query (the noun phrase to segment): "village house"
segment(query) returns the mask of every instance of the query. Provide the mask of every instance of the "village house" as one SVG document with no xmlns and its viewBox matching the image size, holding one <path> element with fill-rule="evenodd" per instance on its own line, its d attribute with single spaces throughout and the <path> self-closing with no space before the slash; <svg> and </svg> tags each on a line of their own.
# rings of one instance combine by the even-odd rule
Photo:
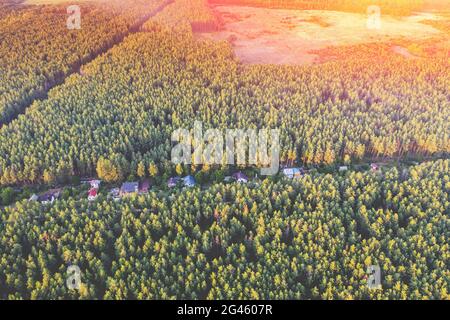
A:
<svg viewBox="0 0 450 320">
<path fill-rule="evenodd" d="M 288 178 L 290 179 L 299 178 L 304 174 L 304 172 L 303 168 L 300 168 L 294 167 L 292 168 L 284 168 L 283 171 L 283 175 Z"/>
<path fill-rule="evenodd" d="M 247 183 L 249 179 L 248 178 L 246 175 L 241 172 L 237 172 L 233 174 L 233 178 L 238 182 L 241 183 Z"/>
<path fill-rule="evenodd" d="M 88 193 L 88 200 L 90 201 L 94 201 L 97 197 L 98 196 L 97 189 L 93 188 L 91 188 Z"/>
<path fill-rule="evenodd" d="M 171 177 L 168 181 L 168 186 L 169 188 L 173 188 L 177 186 L 177 185 L 180 180 L 180 178 L 178 177 Z"/>
<path fill-rule="evenodd" d="M 149 191 L 150 186 L 150 182 L 149 180 L 145 180 L 141 182 L 139 186 L 139 193 L 141 194 L 150 192 Z"/>
<path fill-rule="evenodd" d="M 340 166 L 339 168 L 339 172 L 343 172 L 348 171 L 348 166 Z"/>
<path fill-rule="evenodd" d="M 101 181 L 102 180 L 91 180 L 89 181 L 91 188 L 95 189 L 99 189 Z"/>
<path fill-rule="evenodd" d="M 375 163 L 372 163 L 370 166 L 372 171 L 375 172 L 379 171 L 379 165 Z"/>
<path fill-rule="evenodd" d="M 120 199 L 120 195 L 119 197 L 120 191 L 120 189 L 118 188 L 114 188 L 110 190 L 109 194 L 113 199 L 115 201 L 119 201 Z"/>
<path fill-rule="evenodd" d="M 139 183 L 137 182 L 126 182 L 124 183 L 123 183 L 120 189 L 120 193 L 119 193 L 121 197 L 128 196 L 138 193 L 139 187 Z"/>
<path fill-rule="evenodd" d="M 190 175 L 187 176 L 183 178 L 183 183 L 185 187 L 194 187 L 196 183 L 194 177 Z"/>
<path fill-rule="evenodd" d="M 51 189 L 53 190 L 49 190 L 45 193 L 38 196 L 38 200 L 36 200 L 40 202 L 43 204 L 48 204 L 52 203 L 60 197 L 60 189 Z"/>
</svg>

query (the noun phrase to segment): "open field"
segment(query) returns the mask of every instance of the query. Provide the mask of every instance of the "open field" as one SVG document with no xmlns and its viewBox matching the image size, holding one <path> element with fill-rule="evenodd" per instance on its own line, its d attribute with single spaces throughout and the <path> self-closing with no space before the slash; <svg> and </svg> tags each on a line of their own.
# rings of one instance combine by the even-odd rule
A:
<svg viewBox="0 0 450 320">
<path fill-rule="evenodd" d="M 397 39 L 410 40 L 420 40 L 440 35 L 442 32 L 429 25 L 421 22 L 426 20 L 430 21 L 444 19 L 440 16 L 430 13 L 418 13 L 410 17 L 400 18 L 388 16 L 381 16 L 381 29 L 367 29 L 367 16 L 362 14 L 319 10 L 291 10 L 256 8 L 236 6 L 215 6 L 214 10 L 222 20 L 223 26 L 221 32 L 201 34 L 201 37 L 218 40 L 228 40 L 233 46 L 236 54 L 244 63 L 297 64 L 310 64 L 316 62 L 318 57 L 313 51 L 323 49 L 330 46 L 350 45 Z M 409 56 L 403 49 L 399 53 Z"/>
<path fill-rule="evenodd" d="M 106 2 L 106 0 L 27 0 L 23 3 L 36 5 L 53 4 L 68 3 L 73 4 L 87 2 Z"/>
</svg>

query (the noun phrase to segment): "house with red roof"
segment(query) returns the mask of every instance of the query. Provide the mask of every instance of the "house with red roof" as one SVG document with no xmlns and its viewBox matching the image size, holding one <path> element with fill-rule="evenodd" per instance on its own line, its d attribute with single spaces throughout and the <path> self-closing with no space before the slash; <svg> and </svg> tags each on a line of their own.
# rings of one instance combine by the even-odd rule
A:
<svg viewBox="0 0 450 320">
<path fill-rule="evenodd" d="M 88 193 L 88 200 L 90 201 L 94 201 L 97 197 L 98 196 L 97 189 L 93 188 L 91 188 Z"/>
</svg>

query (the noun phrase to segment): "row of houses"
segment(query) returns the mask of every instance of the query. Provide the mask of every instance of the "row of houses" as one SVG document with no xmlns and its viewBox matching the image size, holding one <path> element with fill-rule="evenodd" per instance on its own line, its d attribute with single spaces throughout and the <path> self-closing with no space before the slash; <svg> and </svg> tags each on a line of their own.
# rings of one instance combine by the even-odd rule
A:
<svg viewBox="0 0 450 320">
<path fill-rule="evenodd" d="M 150 186 L 149 180 L 145 180 L 141 182 L 126 182 L 122 184 L 120 188 L 115 188 L 110 191 L 110 195 L 116 200 L 130 195 L 148 193 Z M 191 175 L 183 177 L 172 177 L 168 180 L 167 184 L 170 189 L 180 185 L 187 187 L 194 187 L 196 184 L 195 178 Z M 294 167 L 290 168 L 283 168 L 282 173 L 287 179 L 298 179 L 305 175 L 308 172 L 302 167 Z M 248 183 L 249 177 L 240 171 L 224 178 L 225 183 L 235 181 L 239 183 Z M 90 180 L 91 188 L 89 192 L 89 199 L 94 200 L 97 196 L 97 191 L 100 184 L 99 180 Z M 379 170 L 379 166 L 375 164 L 371 164 L 371 168 L 374 172 Z M 345 166 L 339 167 L 339 171 L 347 171 L 349 167 Z"/>
<path fill-rule="evenodd" d="M 294 167 L 292 168 L 284 168 L 282 172 L 284 176 L 291 179 L 296 178 L 298 178 L 304 176 L 307 172 L 307 170 L 302 167 Z M 381 165 L 376 163 L 371 163 L 370 166 L 371 171 L 376 172 L 380 170 Z M 344 172 L 349 170 L 349 166 L 343 165 L 345 166 L 339 166 L 338 169 L 339 172 Z"/>
<path fill-rule="evenodd" d="M 232 175 L 233 176 L 228 176 L 224 178 L 224 182 L 228 182 L 227 183 L 235 181 L 239 183 L 247 183 L 249 180 L 248 176 L 241 172 L 237 172 Z"/>
<path fill-rule="evenodd" d="M 145 180 L 141 182 L 126 182 L 122 184 L 120 188 L 115 188 L 110 191 L 110 195 L 116 200 L 130 195 L 148 193 L 150 186 L 149 180 Z M 60 197 L 61 193 L 61 189 L 52 189 L 40 195 L 33 194 L 29 201 L 37 201 L 46 204 L 52 203 Z M 169 188 L 173 188 L 179 185 L 186 187 L 194 187 L 196 184 L 195 178 L 189 175 L 182 178 L 180 177 L 172 177 L 169 179 L 167 184 Z M 82 184 L 87 183 L 91 186 L 88 192 L 88 201 L 94 201 L 98 196 L 98 191 L 102 180 L 92 179 L 82 180 Z M 300 178 L 305 175 L 307 171 L 301 167 L 293 167 L 291 168 L 283 168 L 282 173 L 287 179 L 295 179 Z M 250 180 L 245 174 L 239 171 L 230 176 L 225 177 L 224 182 L 230 182 L 246 183 Z M 380 169 L 380 164 L 373 163 L 369 166 L 373 172 L 378 172 Z M 348 166 L 341 166 L 337 169 L 341 172 L 344 172 L 348 170 Z"/>
<path fill-rule="evenodd" d="M 179 185 L 182 185 L 186 187 L 192 187 L 196 185 L 194 177 L 189 175 L 183 178 L 179 177 L 171 177 L 168 181 L 168 187 L 173 188 Z M 250 178 L 242 172 L 236 172 L 230 176 L 226 176 L 224 179 L 224 182 L 229 183 L 229 182 L 248 183 Z M 284 168 L 283 171 L 284 176 L 291 179 L 298 178 L 302 177 L 306 172 L 303 168 Z"/>
<path fill-rule="evenodd" d="M 43 204 L 50 204 L 59 199 L 60 198 L 62 189 L 60 188 L 56 188 L 58 189 L 51 189 L 39 195 L 35 194 L 34 194 L 30 197 L 29 201 L 35 201 L 39 202 Z M 90 184 L 90 188 L 88 192 L 88 201 L 92 201 L 96 199 L 98 195 L 98 191 L 101 181 L 92 179 L 93 180 L 86 180 L 82 181 L 82 185 L 86 183 Z"/>
<path fill-rule="evenodd" d="M 194 177 L 190 175 L 189 175 L 185 177 L 172 177 L 169 179 L 167 184 L 169 188 L 173 188 L 177 186 L 192 187 L 196 186 L 196 182 Z M 250 180 L 249 179 L 244 173 L 240 172 L 235 172 L 232 176 L 228 176 L 224 178 L 224 182 L 229 182 L 236 181 L 240 183 L 246 183 Z"/>
<path fill-rule="evenodd" d="M 111 189 L 109 193 L 112 198 L 117 201 L 124 197 L 132 196 L 132 195 L 148 193 L 150 188 L 150 184 L 149 180 L 145 180 L 141 182 L 124 182 L 121 186 L 120 188 L 115 188 Z"/>
<path fill-rule="evenodd" d="M 119 191 L 119 195 L 123 197 L 128 195 L 135 194 L 140 193 L 138 194 L 148 193 L 150 188 L 150 184 L 149 180 L 145 180 L 141 182 L 127 182 L 123 183 Z"/>
</svg>

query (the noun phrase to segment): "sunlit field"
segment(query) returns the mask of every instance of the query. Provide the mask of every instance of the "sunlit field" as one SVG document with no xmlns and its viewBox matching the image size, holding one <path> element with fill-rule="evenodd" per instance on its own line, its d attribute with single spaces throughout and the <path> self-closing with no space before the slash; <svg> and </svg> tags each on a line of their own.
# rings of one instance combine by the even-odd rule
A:
<svg viewBox="0 0 450 320">
<path fill-rule="evenodd" d="M 35 5 L 54 4 L 68 3 L 73 4 L 87 2 L 105 2 L 108 0 L 24 0 L 26 1 L 22 1 L 26 4 Z"/>
<path fill-rule="evenodd" d="M 407 17 L 381 16 L 381 29 L 367 29 L 367 15 L 363 14 L 331 11 L 309 10 L 292 10 L 257 8 L 237 6 L 216 6 L 212 8 L 223 21 L 223 29 L 218 32 L 202 34 L 202 37 L 219 40 L 227 40 L 232 44 L 237 56 L 245 63 L 303 64 L 317 63 L 318 55 L 312 52 L 332 46 L 352 45 L 373 42 L 395 42 L 395 40 L 421 40 L 428 39 L 434 36 L 441 36 L 443 33 L 422 21 L 439 21 L 447 19 L 435 13 L 418 13 Z M 406 49 L 396 51 L 408 57 L 412 55 Z"/>
</svg>

